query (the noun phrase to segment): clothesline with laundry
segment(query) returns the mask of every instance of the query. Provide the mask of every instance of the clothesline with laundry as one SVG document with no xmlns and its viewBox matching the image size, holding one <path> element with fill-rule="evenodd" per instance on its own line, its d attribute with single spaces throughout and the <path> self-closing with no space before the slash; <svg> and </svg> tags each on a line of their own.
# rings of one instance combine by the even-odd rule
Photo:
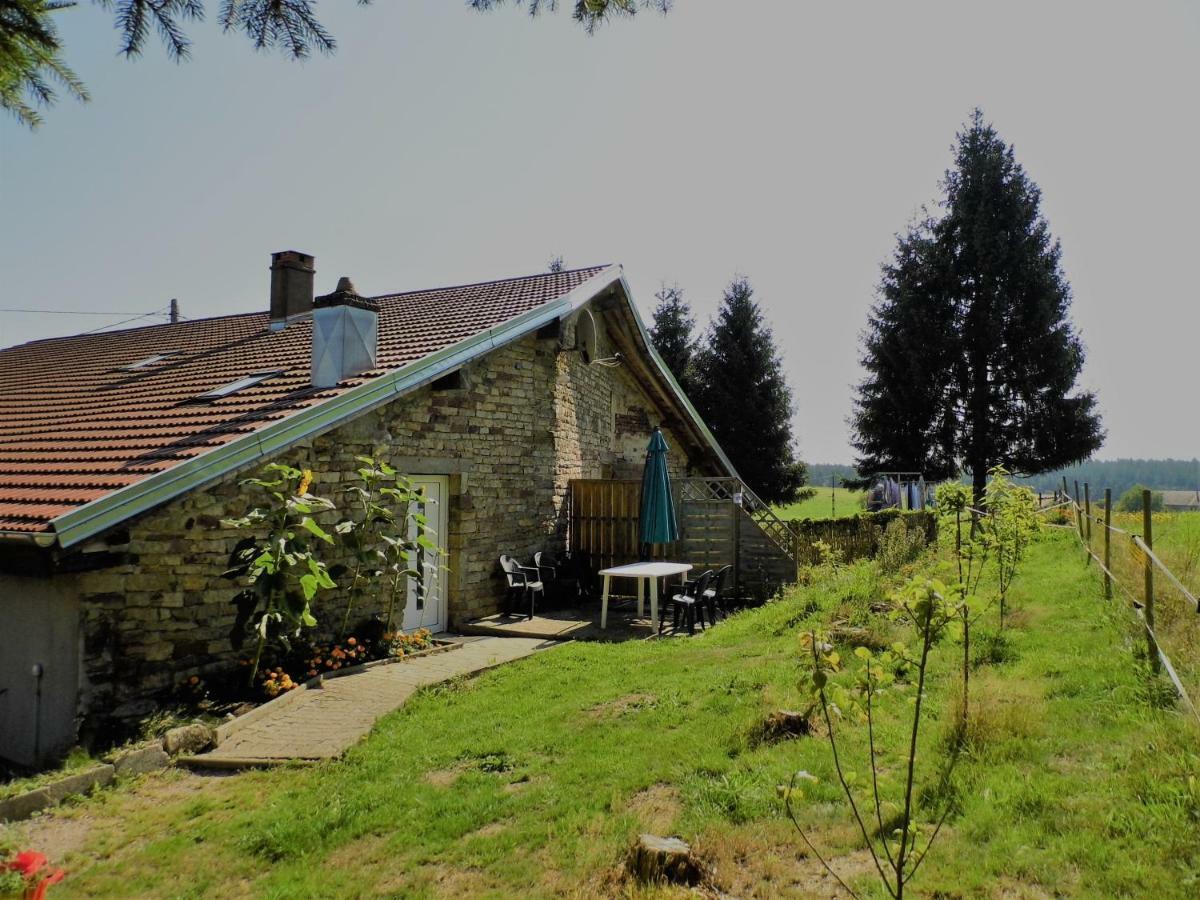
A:
<svg viewBox="0 0 1200 900">
<path fill-rule="evenodd" d="M 867 497 L 867 511 L 876 512 L 885 509 L 921 510 L 935 506 L 933 487 L 926 484 L 922 472 L 883 472 L 872 475 Z"/>
</svg>

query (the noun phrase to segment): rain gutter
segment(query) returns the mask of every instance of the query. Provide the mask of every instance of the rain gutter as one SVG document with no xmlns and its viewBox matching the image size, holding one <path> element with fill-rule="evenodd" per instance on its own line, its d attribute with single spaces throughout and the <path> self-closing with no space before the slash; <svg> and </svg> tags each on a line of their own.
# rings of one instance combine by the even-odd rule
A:
<svg viewBox="0 0 1200 900">
<path fill-rule="evenodd" d="M 215 482 L 227 474 L 274 455 L 303 440 L 314 437 L 427 384 L 578 309 L 608 289 L 619 284 L 652 361 L 700 433 L 730 474 L 736 476 L 736 471 L 652 345 L 620 266 L 610 266 L 559 298 L 320 403 L 297 412 L 256 431 L 84 505 L 49 522 L 54 533 L 0 532 L 0 540 L 23 540 L 41 547 L 71 547 L 127 520 L 182 495 Z"/>
</svg>

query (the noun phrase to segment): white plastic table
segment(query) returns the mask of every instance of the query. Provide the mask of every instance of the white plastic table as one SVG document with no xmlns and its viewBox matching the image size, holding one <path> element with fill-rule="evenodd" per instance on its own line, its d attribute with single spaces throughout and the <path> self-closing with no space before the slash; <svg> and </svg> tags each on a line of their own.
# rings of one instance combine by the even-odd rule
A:
<svg viewBox="0 0 1200 900">
<path fill-rule="evenodd" d="M 599 574 L 603 576 L 601 629 L 606 629 L 610 584 L 612 577 L 624 577 L 637 579 L 638 617 L 643 615 L 645 584 L 649 580 L 650 586 L 651 616 L 653 628 L 658 629 L 658 578 L 676 575 L 685 575 L 694 568 L 691 564 L 666 562 L 641 562 L 601 570 Z"/>
</svg>

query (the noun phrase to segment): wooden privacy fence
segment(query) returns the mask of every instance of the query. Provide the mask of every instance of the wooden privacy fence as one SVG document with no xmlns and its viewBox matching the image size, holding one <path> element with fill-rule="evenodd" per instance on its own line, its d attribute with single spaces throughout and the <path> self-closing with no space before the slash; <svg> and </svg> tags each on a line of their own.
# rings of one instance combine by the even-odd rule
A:
<svg viewBox="0 0 1200 900">
<path fill-rule="evenodd" d="M 769 508 L 736 478 L 700 478 L 673 478 L 672 487 L 681 539 L 674 545 L 656 545 L 651 548 L 651 559 L 671 558 L 693 564 L 697 570 L 734 566 L 735 592 L 752 595 L 769 594 L 774 587 L 796 580 L 791 533 Z M 598 568 L 639 561 L 638 522 L 641 481 L 625 480 L 580 479 L 570 482 L 570 549 L 587 553 Z"/>
<path fill-rule="evenodd" d="M 572 480 L 570 484 L 570 545 L 573 550 L 587 552 L 596 568 L 604 568 L 639 561 L 638 524 L 641 482 L 637 480 L 596 480 Z M 665 547 L 657 545 L 652 548 L 652 558 L 662 558 Z"/>
<path fill-rule="evenodd" d="M 740 480 L 732 477 L 691 477 L 673 479 L 672 486 L 681 540 L 673 545 L 654 545 L 650 558 L 689 562 L 699 571 L 733 565 L 736 592 L 741 596 L 768 597 L 781 585 L 796 581 L 797 566 L 820 562 L 816 541 L 823 541 L 847 561 L 876 555 L 885 528 L 893 521 L 901 521 L 906 529 L 921 529 L 928 543 L 935 540 L 937 523 L 933 513 L 891 510 L 834 520 L 785 522 Z M 581 479 L 571 481 L 569 542 L 572 550 L 586 552 L 598 569 L 641 560 L 638 538 L 638 518 L 641 483 L 636 480 Z"/>
</svg>

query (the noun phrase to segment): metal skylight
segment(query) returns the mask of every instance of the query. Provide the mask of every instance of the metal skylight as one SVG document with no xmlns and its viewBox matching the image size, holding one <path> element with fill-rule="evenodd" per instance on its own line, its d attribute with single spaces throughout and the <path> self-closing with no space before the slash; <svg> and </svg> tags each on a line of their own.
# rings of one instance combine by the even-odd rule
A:
<svg viewBox="0 0 1200 900">
<path fill-rule="evenodd" d="M 284 370 L 279 369 L 257 372 L 215 389 L 198 395 L 196 400 L 207 400 L 218 399 L 228 396 L 282 374 Z"/>
<path fill-rule="evenodd" d="M 176 355 L 179 351 L 172 350 L 160 353 L 122 367 L 120 371 L 136 371 L 145 368 L 154 364 L 171 358 Z"/>
</svg>

